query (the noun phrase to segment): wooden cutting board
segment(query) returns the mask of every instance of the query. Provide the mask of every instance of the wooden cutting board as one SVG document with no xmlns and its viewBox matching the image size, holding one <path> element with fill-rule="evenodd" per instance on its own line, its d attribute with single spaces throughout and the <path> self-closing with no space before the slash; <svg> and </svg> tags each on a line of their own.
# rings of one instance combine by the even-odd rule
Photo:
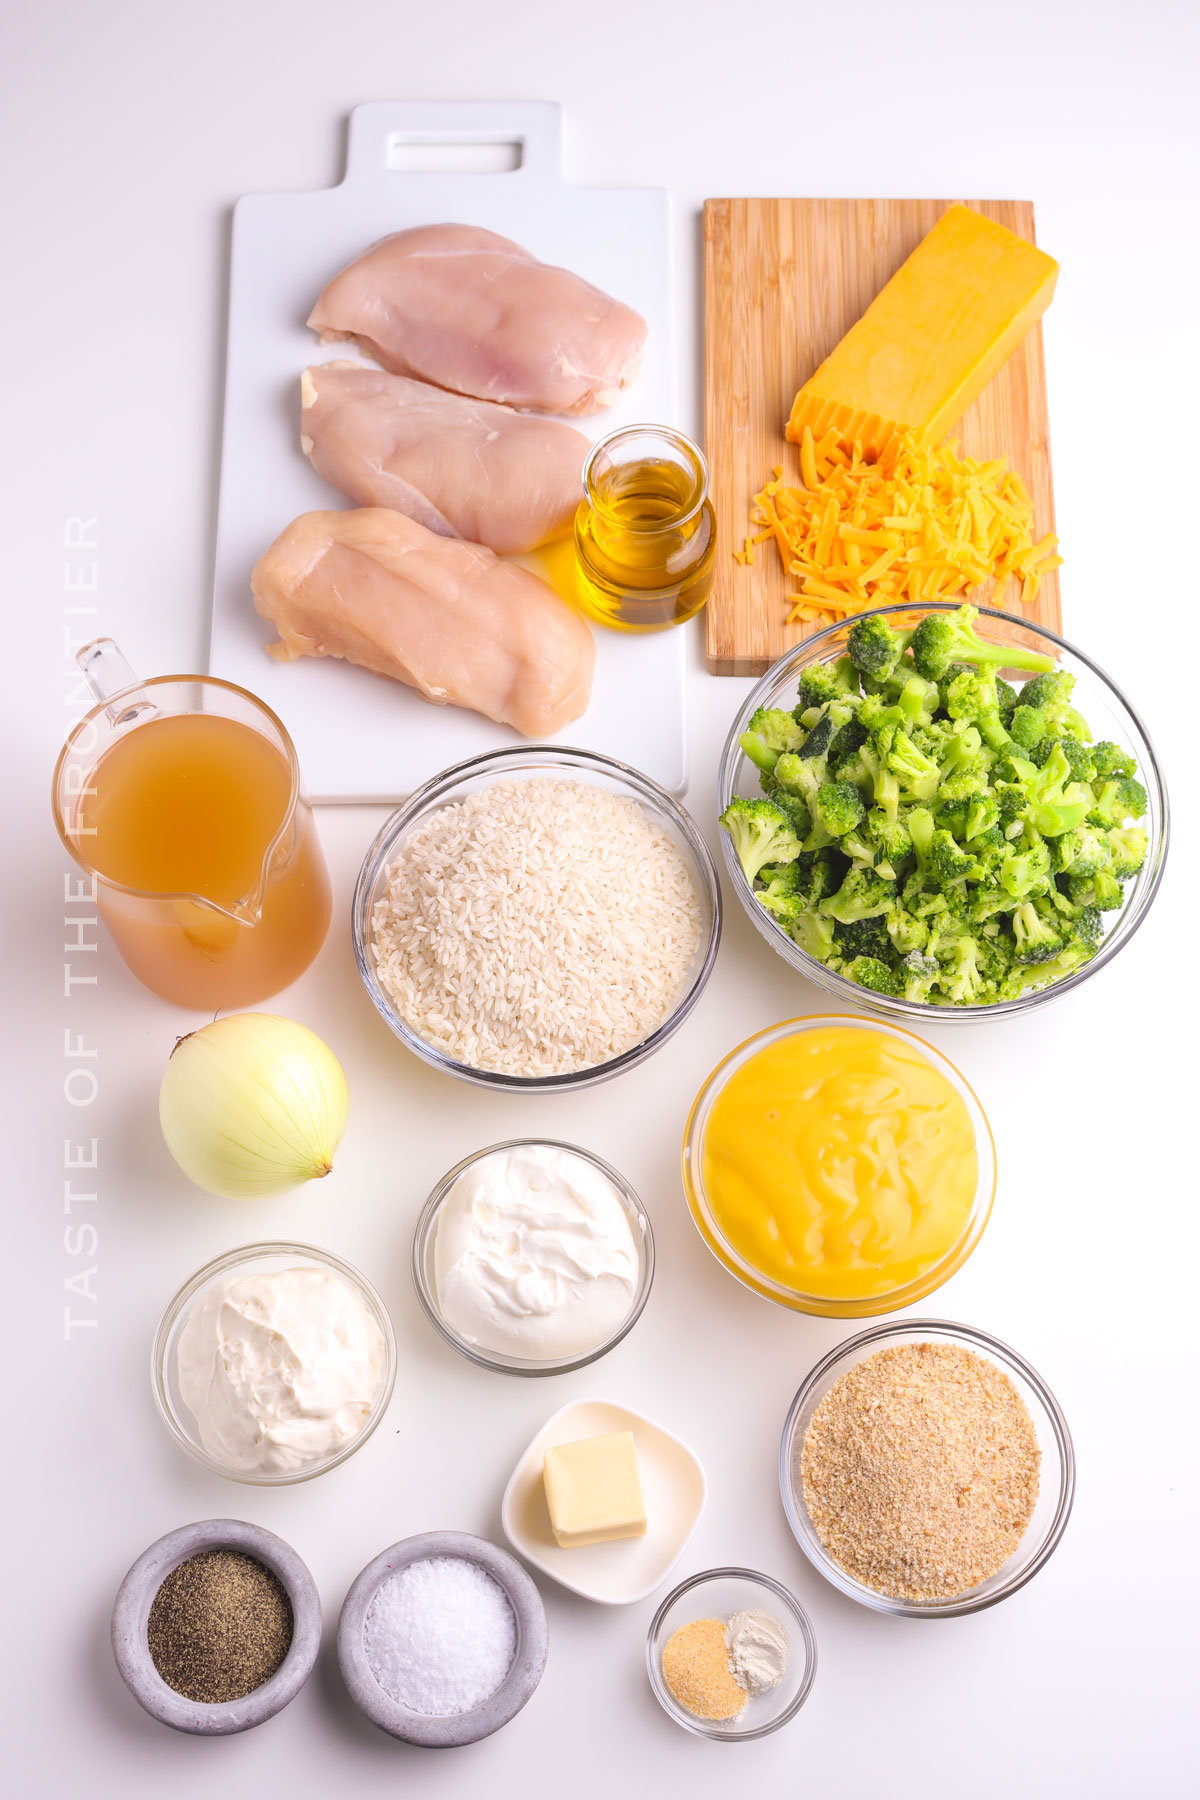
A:
<svg viewBox="0 0 1200 1800">
<path fill-rule="evenodd" d="M 802 638 L 822 628 L 819 622 L 788 624 L 785 594 L 797 590 L 771 543 L 760 545 L 753 567 L 742 567 L 732 556 L 749 532 L 752 499 L 779 464 L 799 482 L 798 451 L 783 435 L 794 395 L 952 202 L 945 200 L 835 200 L 777 199 L 710 199 L 704 206 L 705 340 L 705 433 L 721 542 L 713 590 L 706 611 L 708 665 L 716 674 L 757 675 Z M 1026 483 L 1034 502 L 1037 535 L 1055 529 L 1042 334 L 1039 322 L 954 428 L 966 454 L 986 459 L 1005 454 Z M 1044 579 L 1034 606 L 1021 609 L 1014 580 L 997 592 L 989 583 L 971 593 L 971 602 L 1000 607 L 1058 631 L 1061 621 L 1057 571 Z M 965 202 L 1030 241 L 1035 241 L 1033 203 L 1018 201 Z"/>
</svg>

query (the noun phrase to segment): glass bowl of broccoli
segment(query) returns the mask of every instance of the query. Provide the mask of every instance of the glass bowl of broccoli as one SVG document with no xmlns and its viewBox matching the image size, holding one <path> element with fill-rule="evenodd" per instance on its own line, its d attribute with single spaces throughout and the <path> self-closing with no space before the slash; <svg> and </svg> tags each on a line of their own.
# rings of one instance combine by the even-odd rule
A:
<svg viewBox="0 0 1200 1800">
<path fill-rule="evenodd" d="M 1138 716 L 1108 676 L 1076 648 L 1047 630 L 1005 613 L 941 603 L 880 609 L 831 626 L 794 648 L 767 671 L 736 718 L 721 756 L 718 803 L 726 868 L 743 907 L 763 937 L 793 967 L 842 1000 L 882 1015 L 969 1021 L 1017 1013 L 1071 988 L 1112 958 L 1143 921 L 1161 881 L 1168 840 L 1168 799 L 1151 741 Z"/>
</svg>

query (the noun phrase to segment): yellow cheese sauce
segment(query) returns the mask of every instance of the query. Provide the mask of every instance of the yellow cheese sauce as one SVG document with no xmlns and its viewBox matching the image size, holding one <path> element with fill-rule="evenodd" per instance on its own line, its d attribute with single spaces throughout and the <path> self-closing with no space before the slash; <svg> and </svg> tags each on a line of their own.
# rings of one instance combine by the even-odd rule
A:
<svg viewBox="0 0 1200 1800">
<path fill-rule="evenodd" d="M 700 1148 L 703 1181 L 715 1225 L 737 1255 L 764 1277 L 799 1293 L 834 1301 L 879 1297 L 911 1284 L 943 1261 L 965 1233 L 976 1193 L 978 1164 L 974 1129 L 965 1102 L 950 1081 L 913 1045 L 885 1033 L 841 1025 L 798 1032 L 761 1048 L 730 1076 L 711 1108 Z"/>
</svg>

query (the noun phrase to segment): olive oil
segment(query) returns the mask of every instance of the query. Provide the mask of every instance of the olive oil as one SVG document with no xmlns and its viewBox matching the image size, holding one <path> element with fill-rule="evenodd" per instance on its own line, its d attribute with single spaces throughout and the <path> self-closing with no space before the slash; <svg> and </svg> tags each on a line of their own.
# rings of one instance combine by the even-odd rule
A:
<svg viewBox="0 0 1200 1800">
<path fill-rule="evenodd" d="M 583 610 L 600 623 L 624 630 L 654 630 L 682 622 L 700 611 L 711 589 L 716 543 L 715 515 L 707 496 L 708 470 L 701 452 L 686 437 L 669 429 L 638 426 L 619 431 L 593 448 L 584 471 L 586 495 L 577 512 L 574 531 L 578 573 L 577 593 Z"/>
</svg>

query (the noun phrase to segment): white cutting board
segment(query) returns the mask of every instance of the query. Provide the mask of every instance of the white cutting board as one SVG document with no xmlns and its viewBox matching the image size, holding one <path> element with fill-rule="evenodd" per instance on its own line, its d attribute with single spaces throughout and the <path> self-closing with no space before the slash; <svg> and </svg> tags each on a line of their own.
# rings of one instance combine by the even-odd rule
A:
<svg viewBox="0 0 1200 1800">
<path fill-rule="evenodd" d="M 649 327 L 643 371 L 618 408 L 573 422 L 596 439 L 624 422 L 671 422 L 675 415 L 674 347 L 667 195 L 663 189 L 595 189 L 568 185 L 561 174 L 561 109 L 552 103 L 370 103 L 350 114 L 346 177 L 338 187 L 318 192 L 244 196 L 234 213 L 225 407 L 209 672 L 251 689 L 279 714 L 295 741 L 307 791 L 317 801 L 398 801 L 448 764 L 523 741 L 513 731 L 457 708 L 432 706 L 406 687 L 329 658 L 276 663 L 264 651 L 274 634 L 255 613 L 249 583 L 252 566 L 278 533 L 299 513 L 351 504 L 313 472 L 299 447 L 299 377 L 303 366 L 349 353 L 346 345 L 321 346 L 303 322 L 328 279 L 376 238 L 402 228 L 445 221 L 475 224 L 513 238 L 544 260 L 565 266 L 639 310 Z M 641 769 L 677 795 L 687 787 L 683 708 L 685 633 L 622 634 L 596 627 L 597 665 L 590 710 L 554 740 L 610 754 Z"/>
</svg>

